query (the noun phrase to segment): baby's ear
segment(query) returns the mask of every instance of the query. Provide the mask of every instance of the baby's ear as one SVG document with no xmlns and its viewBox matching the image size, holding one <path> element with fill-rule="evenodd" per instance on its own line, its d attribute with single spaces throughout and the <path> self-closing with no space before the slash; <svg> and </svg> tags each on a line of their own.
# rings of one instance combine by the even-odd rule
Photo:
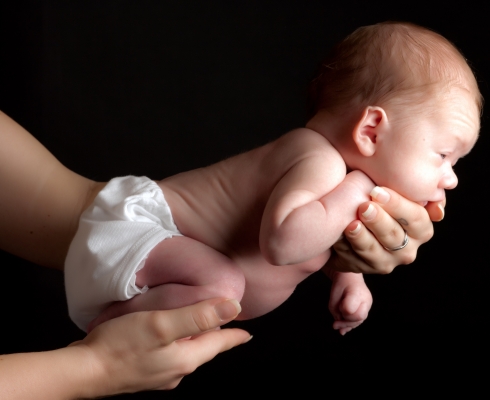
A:
<svg viewBox="0 0 490 400">
<path fill-rule="evenodd" d="M 376 152 L 378 137 L 385 131 L 388 126 L 388 118 L 383 108 L 375 106 L 369 106 L 364 109 L 358 122 L 355 126 L 352 133 L 353 139 L 362 155 L 368 157 L 372 156 Z"/>
</svg>

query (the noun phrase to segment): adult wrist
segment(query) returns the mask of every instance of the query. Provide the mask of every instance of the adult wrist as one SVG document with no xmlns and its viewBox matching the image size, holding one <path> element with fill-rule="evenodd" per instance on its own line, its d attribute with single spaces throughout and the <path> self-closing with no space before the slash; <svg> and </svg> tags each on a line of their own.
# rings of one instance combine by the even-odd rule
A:
<svg viewBox="0 0 490 400">
<path fill-rule="evenodd" d="M 91 349 L 81 342 L 79 342 L 59 351 L 65 351 L 70 363 L 73 363 L 73 369 L 65 375 L 68 382 L 70 381 L 71 390 L 67 391 L 68 399 L 94 399 L 103 396 L 111 395 L 116 393 L 111 392 L 107 386 L 110 382 L 102 364 Z"/>
</svg>

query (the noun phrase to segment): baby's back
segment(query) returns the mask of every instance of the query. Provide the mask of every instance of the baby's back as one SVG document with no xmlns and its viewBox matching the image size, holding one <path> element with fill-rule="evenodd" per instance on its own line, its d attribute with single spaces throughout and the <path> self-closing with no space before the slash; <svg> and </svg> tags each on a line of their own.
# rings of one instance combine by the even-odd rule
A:
<svg viewBox="0 0 490 400">
<path fill-rule="evenodd" d="M 175 175 L 158 182 L 172 211 L 176 225 L 183 234 L 205 244 L 226 255 L 236 262 L 244 271 L 247 289 L 242 304 L 247 309 L 247 303 L 254 303 L 253 309 L 257 309 L 257 305 L 280 304 L 291 294 L 297 284 L 324 265 L 329 256 L 329 252 L 307 262 L 296 265 L 273 266 L 264 259 L 259 249 L 259 236 L 262 217 L 267 202 L 276 185 L 287 172 L 297 163 L 310 155 L 332 157 L 338 162 L 343 162 L 339 154 L 324 137 L 309 129 L 297 129 L 268 144 L 209 166 Z M 257 298 L 256 293 L 269 298 Z"/>
<path fill-rule="evenodd" d="M 328 141 L 317 133 L 308 129 L 297 129 L 268 144 L 238 155 L 209 166 L 178 174 L 158 182 L 169 204 L 179 230 L 185 235 L 200 241 L 227 255 L 234 253 L 246 243 L 250 246 L 258 246 L 258 238 L 263 211 L 271 193 L 278 182 L 292 166 L 312 153 L 325 152 L 326 157 L 336 152 Z"/>
</svg>

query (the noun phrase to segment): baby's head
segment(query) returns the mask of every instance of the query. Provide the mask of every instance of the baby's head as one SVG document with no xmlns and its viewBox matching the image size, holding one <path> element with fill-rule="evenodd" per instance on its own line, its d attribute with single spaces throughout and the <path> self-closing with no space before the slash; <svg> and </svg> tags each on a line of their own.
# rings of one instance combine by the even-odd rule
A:
<svg viewBox="0 0 490 400">
<path fill-rule="evenodd" d="M 309 104 L 312 117 L 308 125 L 326 136 L 339 149 L 349 168 L 362 170 L 379 185 L 390 187 L 411 200 L 422 202 L 443 200 L 444 190 L 456 187 L 457 179 L 451 169 L 457 159 L 468 153 L 475 143 L 478 134 L 482 100 L 475 78 L 464 57 L 450 42 L 440 35 L 425 28 L 408 23 L 387 22 L 375 25 L 359 28 L 336 46 L 331 54 L 323 63 L 310 88 Z"/>
</svg>

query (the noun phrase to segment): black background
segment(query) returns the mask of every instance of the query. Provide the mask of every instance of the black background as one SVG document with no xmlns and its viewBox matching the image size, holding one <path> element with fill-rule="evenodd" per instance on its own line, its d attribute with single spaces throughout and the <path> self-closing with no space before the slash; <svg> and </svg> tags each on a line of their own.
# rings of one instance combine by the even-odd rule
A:
<svg viewBox="0 0 490 400">
<path fill-rule="evenodd" d="M 488 97 L 490 72 L 488 15 L 472 1 L 453 3 L 444 2 L 288 1 L 87 1 L 28 1 L 0 7 L 0 109 L 24 126 L 70 169 L 99 182 L 124 174 L 145 175 L 157 179 L 214 162 L 264 143 L 305 123 L 305 90 L 318 63 L 332 45 L 357 27 L 390 19 L 411 21 L 434 29 L 455 43 L 473 64 L 484 97 Z M 120 396 L 133 399 L 187 398 L 201 394 L 223 396 L 266 394 L 279 396 L 298 392 L 304 396 L 346 394 L 354 390 L 376 395 L 398 395 L 407 391 L 449 393 L 458 388 L 469 390 L 484 388 L 489 350 L 485 328 L 488 312 L 488 261 L 484 261 L 488 247 L 489 210 L 484 195 L 488 187 L 488 114 L 485 110 L 480 138 L 473 152 L 455 167 L 461 182 L 456 190 L 448 193 L 447 217 L 435 226 L 435 238 L 421 248 L 415 263 L 396 269 L 391 275 L 366 277 L 375 299 L 372 310 L 365 324 L 343 338 L 331 329 L 332 319 L 328 311 L 329 281 L 319 273 L 306 280 L 283 306 L 261 318 L 236 325 L 246 328 L 255 336 L 252 342 L 219 356 L 184 379 L 177 389 L 168 393 L 152 392 Z M 67 317 L 62 274 L 58 271 L 42 268 L 5 253 L 0 253 L 2 275 L 0 353 L 48 350 L 64 346 L 84 336 Z"/>
</svg>

